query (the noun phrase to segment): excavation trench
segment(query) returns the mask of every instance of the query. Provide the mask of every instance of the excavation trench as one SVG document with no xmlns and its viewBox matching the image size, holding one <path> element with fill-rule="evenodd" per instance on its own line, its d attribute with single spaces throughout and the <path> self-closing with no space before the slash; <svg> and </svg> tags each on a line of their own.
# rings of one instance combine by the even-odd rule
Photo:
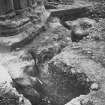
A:
<svg viewBox="0 0 105 105">
<path fill-rule="evenodd" d="M 53 58 L 53 57 L 62 52 L 62 49 L 68 45 L 66 44 L 63 44 L 63 46 L 61 42 L 58 46 L 53 46 L 55 45 L 49 46 L 38 48 L 42 50 L 38 51 L 40 50 L 37 51 L 34 47 L 34 49 L 32 49 L 31 55 L 32 55 L 36 63 L 36 69 L 39 69 L 39 75 L 35 75 L 43 82 L 43 84 L 42 88 L 37 90 L 41 97 L 41 99 L 38 103 L 38 105 L 64 105 L 68 102 L 74 98 L 75 98 L 81 95 L 86 95 L 90 92 L 90 88 L 91 82 L 86 80 L 88 80 L 88 78 L 85 73 L 72 73 L 72 67 L 69 66 L 61 62 L 59 63 L 61 64 L 55 65 L 54 65 L 53 61 L 52 63 L 50 62 Z M 33 103 L 32 103 L 32 105 L 37 105 Z M 65 42 L 67 43 L 67 41 Z"/>
<path fill-rule="evenodd" d="M 42 105 L 63 105 L 65 104 L 74 98 L 79 96 L 82 95 L 88 94 L 91 91 L 89 90 L 91 82 L 87 82 L 87 76 L 83 73 L 77 73 L 73 74 L 70 72 L 63 72 L 58 68 L 54 67 L 51 65 L 50 64 L 49 70 L 44 72 L 42 70 L 40 77 L 44 84 L 45 84 L 43 88 L 43 92 L 39 94 L 43 95 L 42 96 L 42 101 L 39 103 Z M 72 68 L 66 67 L 68 68 L 64 67 L 69 70 Z"/>
<path fill-rule="evenodd" d="M 61 62 L 57 66 L 53 64 L 55 63 L 53 62 L 48 63 L 48 61 L 44 63 L 39 65 L 40 75 L 39 73 L 38 77 L 43 83 L 43 87 L 38 92 L 40 93 L 41 97 L 41 102 L 40 100 L 39 105 L 63 105 L 65 104 L 74 98 L 75 98 L 81 95 L 85 95 L 89 93 L 90 92 L 90 88 L 91 82 L 86 80 L 89 80 L 85 73 L 73 73 L 72 71 L 72 67 L 69 66 Z"/>
</svg>

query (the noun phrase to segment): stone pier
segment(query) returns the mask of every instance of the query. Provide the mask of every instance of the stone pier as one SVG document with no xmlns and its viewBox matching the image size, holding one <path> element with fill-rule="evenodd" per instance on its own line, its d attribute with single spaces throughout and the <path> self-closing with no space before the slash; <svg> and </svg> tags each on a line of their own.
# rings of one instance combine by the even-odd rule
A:
<svg viewBox="0 0 105 105">
<path fill-rule="evenodd" d="M 26 11 L 36 3 L 37 4 L 36 0 L 0 0 L 0 46 L 9 46 L 9 47 L 14 45 L 16 43 L 17 46 L 18 42 L 20 46 L 21 42 L 24 42 L 24 40 L 32 39 L 29 37 L 34 37 L 34 35 L 38 32 L 36 32 L 37 30 L 36 25 L 31 21 L 30 17 L 27 16 L 27 12 L 28 13 L 32 14 L 28 11 Z M 34 32 L 35 32 L 35 34 L 31 34 Z"/>
</svg>

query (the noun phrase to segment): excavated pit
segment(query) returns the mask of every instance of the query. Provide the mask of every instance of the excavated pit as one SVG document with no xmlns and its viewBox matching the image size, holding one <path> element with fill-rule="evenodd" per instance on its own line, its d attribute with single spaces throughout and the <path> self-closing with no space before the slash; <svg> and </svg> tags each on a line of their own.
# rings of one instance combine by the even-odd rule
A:
<svg viewBox="0 0 105 105">
<path fill-rule="evenodd" d="M 48 73 L 45 74 L 45 73 L 41 76 L 41 80 L 45 83 L 44 91 L 44 95 L 43 93 L 41 94 L 45 96 L 44 97 L 43 99 L 42 97 L 42 100 L 41 105 L 63 105 L 65 104 L 74 98 L 79 96 L 81 95 L 85 95 L 89 93 L 90 91 L 90 86 L 91 82 L 87 82 L 87 76 L 83 73 L 79 73 L 73 74 L 69 72 L 68 73 L 66 72 L 61 72 L 60 73 L 59 68 L 55 68 L 59 71 L 54 71 L 55 69 L 54 67 L 50 67 L 52 70 Z M 67 67 L 68 70 L 72 69 L 68 67 Z"/>
<path fill-rule="evenodd" d="M 72 67 L 67 65 L 62 62 L 59 62 L 56 67 L 56 65 L 54 65 L 54 62 L 50 62 L 51 58 L 55 56 L 53 53 L 53 55 L 48 61 L 48 59 L 43 61 L 44 62 L 39 62 L 38 65 L 36 65 L 39 71 L 37 76 L 36 74 L 36 76 L 42 81 L 43 85 L 41 89 L 43 89 L 38 91 L 40 93 L 41 97 L 41 102 L 40 100 L 39 105 L 63 105 L 65 104 L 74 98 L 75 98 L 81 95 L 87 95 L 90 91 L 90 87 L 92 82 L 90 81 L 89 80 L 85 73 L 78 73 L 80 72 L 75 73 L 75 71 L 73 74 L 72 69 L 73 69 Z M 49 57 L 49 54 L 47 53 L 46 52 L 46 56 Z M 35 53 L 31 53 L 33 57 L 33 55 Z M 35 54 L 34 59 L 36 60 L 35 56 L 36 56 Z M 44 52 L 43 55 L 41 56 L 44 56 Z M 34 103 L 32 104 L 34 105 Z"/>
</svg>

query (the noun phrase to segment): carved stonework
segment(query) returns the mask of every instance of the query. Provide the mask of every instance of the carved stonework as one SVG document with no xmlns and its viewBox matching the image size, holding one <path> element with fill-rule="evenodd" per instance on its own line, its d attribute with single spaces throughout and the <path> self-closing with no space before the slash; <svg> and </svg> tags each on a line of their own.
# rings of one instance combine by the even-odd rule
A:
<svg viewBox="0 0 105 105">
<path fill-rule="evenodd" d="M 13 0 L 0 0 L 0 15 L 4 15 L 9 12 L 13 10 L 14 10 Z"/>
<path fill-rule="evenodd" d="M 22 9 L 27 8 L 27 0 L 13 0 L 14 4 L 15 11 L 16 10 L 18 10 Z"/>
<path fill-rule="evenodd" d="M 36 2 L 36 0 L 0 0 L 0 16 L 3 15 L 7 15 L 7 13 L 10 13 L 12 11 L 17 12 L 15 11 L 20 11 L 24 10 L 29 7 L 33 7 L 31 6 L 34 5 Z"/>
<path fill-rule="evenodd" d="M 44 30 L 43 25 L 42 23 L 41 25 L 41 21 L 38 21 L 38 25 L 36 22 L 42 16 L 37 15 L 36 10 L 37 12 L 37 8 L 42 8 L 38 10 L 41 11 L 40 14 L 43 12 L 44 12 L 42 7 L 43 3 L 41 0 L 0 0 L 0 46 L 6 47 L 7 48 L 11 50 L 16 50 L 14 49 L 19 48 L 25 45 L 31 41 L 35 37 L 39 35 L 39 33 L 43 31 Z"/>
</svg>

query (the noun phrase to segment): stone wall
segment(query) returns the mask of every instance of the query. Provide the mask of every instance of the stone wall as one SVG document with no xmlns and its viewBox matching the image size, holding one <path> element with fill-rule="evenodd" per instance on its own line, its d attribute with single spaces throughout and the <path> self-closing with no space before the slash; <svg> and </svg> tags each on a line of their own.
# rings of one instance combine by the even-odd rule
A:
<svg viewBox="0 0 105 105">
<path fill-rule="evenodd" d="M 0 15 L 3 14 L 7 13 L 8 12 L 9 12 L 14 9 L 13 2 L 13 0 L 0 0 Z"/>
<path fill-rule="evenodd" d="M 30 6 L 34 5 L 36 1 L 37 0 L 0 0 L 0 15 L 4 15 L 8 13 L 9 12 L 19 10 L 28 8 Z"/>
</svg>

